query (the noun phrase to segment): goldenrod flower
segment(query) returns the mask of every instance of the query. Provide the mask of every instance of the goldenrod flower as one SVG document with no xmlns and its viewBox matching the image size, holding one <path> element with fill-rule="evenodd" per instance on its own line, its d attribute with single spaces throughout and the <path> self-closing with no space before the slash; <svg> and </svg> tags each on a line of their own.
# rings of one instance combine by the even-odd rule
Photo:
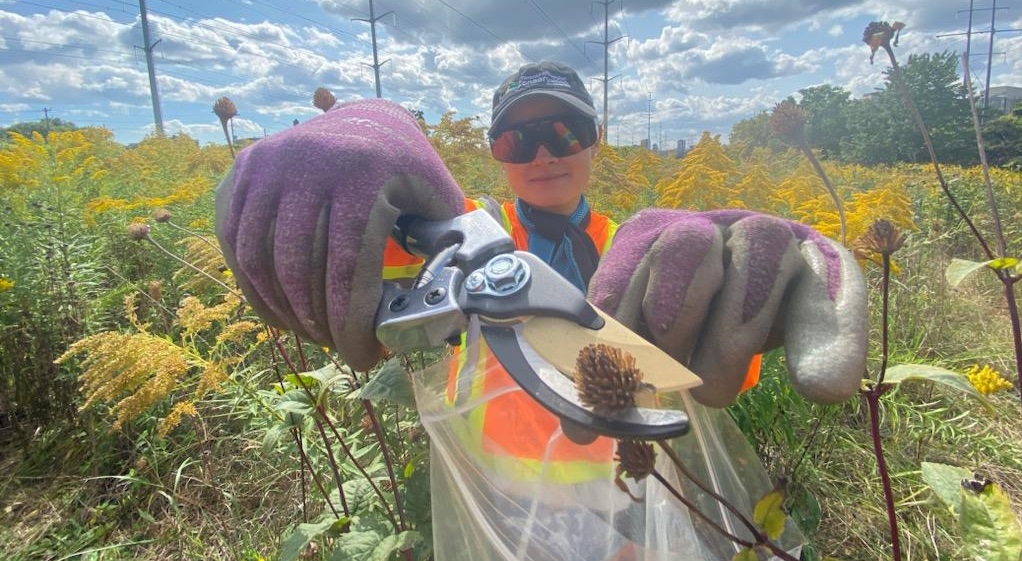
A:
<svg viewBox="0 0 1022 561">
<path fill-rule="evenodd" d="M 14 281 L 4 277 L 0 277 L 0 293 L 5 292 L 13 288 L 15 284 Z"/>
<path fill-rule="evenodd" d="M 975 365 L 965 374 L 969 381 L 977 391 L 984 395 L 989 395 L 1002 390 L 1010 390 L 1014 387 L 1011 382 L 994 370 L 988 365 Z"/>
</svg>

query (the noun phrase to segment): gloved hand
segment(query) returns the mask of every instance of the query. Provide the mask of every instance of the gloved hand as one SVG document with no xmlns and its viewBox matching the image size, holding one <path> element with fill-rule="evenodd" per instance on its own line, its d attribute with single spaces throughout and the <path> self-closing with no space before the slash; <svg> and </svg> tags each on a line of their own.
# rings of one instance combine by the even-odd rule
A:
<svg viewBox="0 0 1022 561">
<path fill-rule="evenodd" d="M 348 365 L 366 370 L 378 361 L 384 351 L 375 336 L 374 317 L 382 294 L 381 275 L 385 243 L 398 216 L 412 214 L 433 220 L 446 220 L 463 212 L 464 196 L 408 110 L 380 99 L 345 103 L 300 125 L 263 139 L 240 153 L 233 168 L 218 188 L 216 206 L 216 234 L 240 288 L 259 315 L 272 325 L 285 328 L 318 345 L 333 347 Z"/>
<path fill-rule="evenodd" d="M 653 209 L 642 211 L 620 226 L 611 249 L 604 256 L 590 284 L 589 297 L 596 305 L 690 367 L 705 383 L 691 392 L 703 404 L 722 408 L 732 402 L 739 392 L 752 355 L 784 344 L 791 383 L 802 395 L 818 403 L 834 403 L 852 397 L 864 376 L 868 333 L 865 286 L 859 267 L 847 250 L 807 226 L 760 213 L 738 210 L 697 212 Z"/>
</svg>

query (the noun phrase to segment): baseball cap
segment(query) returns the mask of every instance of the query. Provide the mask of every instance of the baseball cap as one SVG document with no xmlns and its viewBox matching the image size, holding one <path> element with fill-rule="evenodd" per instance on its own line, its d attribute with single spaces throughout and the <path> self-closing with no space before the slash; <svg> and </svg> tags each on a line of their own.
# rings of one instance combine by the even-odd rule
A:
<svg viewBox="0 0 1022 561">
<path fill-rule="evenodd" d="M 550 61 L 526 64 L 506 79 L 494 93 L 490 131 L 497 131 L 503 118 L 516 103 L 531 96 L 544 95 L 561 100 L 584 116 L 595 119 L 597 115 L 592 98 L 581 79 L 573 69 L 562 63 Z"/>
</svg>

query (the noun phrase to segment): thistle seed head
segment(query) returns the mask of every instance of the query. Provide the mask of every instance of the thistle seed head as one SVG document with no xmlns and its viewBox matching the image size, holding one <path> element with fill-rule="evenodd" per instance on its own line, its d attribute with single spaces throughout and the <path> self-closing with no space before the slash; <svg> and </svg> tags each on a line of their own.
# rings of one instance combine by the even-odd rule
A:
<svg viewBox="0 0 1022 561">
<path fill-rule="evenodd" d="M 616 411 L 635 406 L 635 395 L 642 381 L 642 373 L 637 367 L 633 356 L 617 348 L 602 343 L 588 345 L 579 352 L 574 378 L 579 397 L 583 404 L 597 411 Z"/>
<path fill-rule="evenodd" d="M 807 120 L 807 113 L 790 100 L 785 100 L 775 106 L 770 117 L 770 126 L 773 133 L 780 139 L 789 144 L 799 146 L 805 143 L 805 124 Z"/>
<path fill-rule="evenodd" d="M 652 444 L 644 441 L 628 440 L 622 440 L 618 442 L 615 460 L 618 462 L 617 472 L 638 481 L 652 474 L 655 468 L 655 451 Z"/>
<path fill-rule="evenodd" d="M 213 106 L 213 111 L 219 118 L 222 124 L 225 123 L 232 118 L 237 115 L 237 109 L 234 102 L 225 96 L 218 99 Z"/>
<path fill-rule="evenodd" d="M 868 257 L 869 253 L 885 255 L 891 255 L 905 244 L 905 234 L 898 229 L 894 224 L 885 219 L 878 219 L 872 223 L 865 233 L 852 243 L 853 250 L 857 257 Z"/>
<path fill-rule="evenodd" d="M 165 223 L 170 221 L 172 217 L 170 211 L 164 208 L 160 208 L 153 212 L 152 216 L 154 220 L 159 223 Z"/>
<path fill-rule="evenodd" d="M 137 241 L 145 240 L 149 237 L 150 227 L 148 224 L 142 223 L 131 223 L 128 227 L 128 235 L 130 239 Z"/>
<path fill-rule="evenodd" d="M 322 87 L 320 87 L 315 90 L 313 98 L 313 105 L 317 108 L 325 112 L 334 106 L 336 102 L 336 98 L 330 91 Z"/>
</svg>

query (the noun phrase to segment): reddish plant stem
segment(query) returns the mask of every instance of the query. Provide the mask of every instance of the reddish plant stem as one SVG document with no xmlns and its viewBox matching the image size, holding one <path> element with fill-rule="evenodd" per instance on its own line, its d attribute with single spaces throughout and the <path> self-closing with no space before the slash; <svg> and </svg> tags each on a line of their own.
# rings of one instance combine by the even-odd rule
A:
<svg viewBox="0 0 1022 561">
<path fill-rule="evenodd" d="M 315 405 L 318 418 L 323 420 L 328 426 L 341 447 L 344 454 L 351 462 L 369 484 L 379 499 L 395 529 L 399 531 L 404 530 L 403 516 L 400 524 L 378 485 L 358 461 L 323 406 L 317 402 L 316 398 L 301 376 L 296 376 L 299 384 Z M 295 341 L 298 352 L 301 358 L 304 370 L 308 370 L 309 366 L 299 339 L 295 335 Z M 339 492 L 343 501 L 345 497 L 342 488 Z M 397 493 L 396 484 L 392 476 L 391 481 L 395 486 L 395 494 Z M 397 502 L 396 508 L 400 508 L 400 501 Z M 390 466 L 388 462 L 388 471 L 390 471 Z M 340 367 L 335 361 L 335 366 Z M 378 427 L 378 422 L 373 425 Z"/>
<path fill-rule="evenodd" d="M 350 517 L 350 511 L 343 488 L 343 479 L 341 478 L 331 444 L 322 425 L 323 421 L 319 415 L 313 415 L 313 421 L 317 429 L 321 436 L 327 455 L 328 463 L 338 489 L 339 497 L 342 504 L 342 509 L 345 517 Z M 290 372 L 294 372 L 300 383 L 314 404 L 316 400 L 309 390 L 305 385 L 295 365 L 281 343 L 277 331 L 271 329 L 271 337 L 281 357 L 285 362 Z"/>
<path fill-rule="evenodd" d="M 879 404 L 880 397 L 885 393 L 888 386 L 876 385 L 863 393 L 869 411 L 872 441 L 878 469 L 882 484 L 885 500 L 885 505 L 887 512 L 893 559 L 897 561 L 902 560 L 900 541 L 892 487 L 888 468 L 886 463 L 880 431 Z"/>
<path fill-rule="evenodd" d="M 302 487 L 303 495 L 303 516 L 307 523 L 307 516 L 304 492 L 304 469 L 307 467 L 312 478 L 320 493 L 324 498 L 335 518 L 341 518 L 338 512 L 333 504 L 318 475 L 313 468 L 305 450 L 301 438 L 300 427 L 296 426 L 291 429 L 290 433 L 295 441 L 300 456 L 303 472 L 303 483 Z M 270 346 L 271 361 L 274 366 L 274 371 L 282 391 L 286 391 L 285 385 L 283 379 L 280 374 L 277 361 L 277 356 L 274 350 L 274 346 Z M 268 330 L 271 338 L 276 339 L 276 333 L 272 330 Z M 288 413 L 289 416 L 293 414 Z"/>
<path fill-rule="evenodd" d="M 381 452 L 384 458 L 384 462 L 392 489 L 398 517 L 398 530 L 403 531 L 407 529 L 407 524 L 398 486 L 393 467 L 393 461 L 386 442 L 384 433 L 376 415 L 375 410 L 372 404 L 369 400 L 363 399 L 362 402 L 368 416 L 381 448 Z"/>
<path fill-rule="evenodd" d="M 882 252 L 882 291 L 881 364 L 877 381 L 862 392 L 869 411 L 871 437 L 879 475 L 881 479 L 890 534 L 893 560 L 898 561 L 902 559 L 899 533 L 892 486 L 884 452 L 880 428 L 879 399 L 891 387 L 883 383 L 888 362 L 889 302 L 890 252 Z"/>
</svg>

